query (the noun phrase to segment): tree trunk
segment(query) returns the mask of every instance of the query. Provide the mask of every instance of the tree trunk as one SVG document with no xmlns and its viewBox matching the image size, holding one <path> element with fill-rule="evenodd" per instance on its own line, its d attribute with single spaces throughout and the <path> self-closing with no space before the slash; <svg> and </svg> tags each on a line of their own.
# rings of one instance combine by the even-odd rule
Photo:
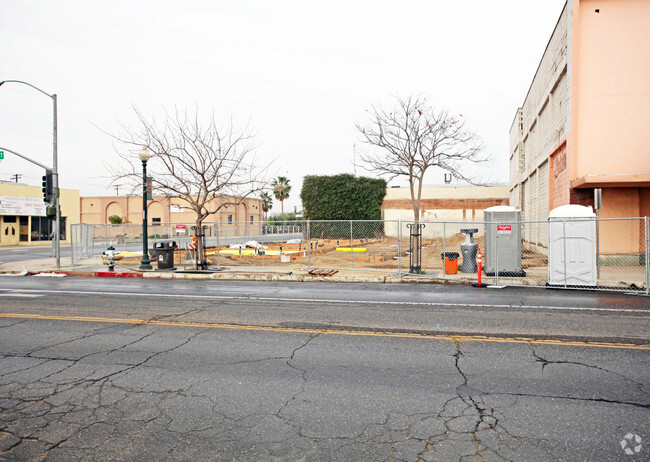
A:
<svg viewBox="0 0 650 462">
<path fill-rule="evenodd" d="M 421 182 L 418 186 L 418 193 L 416 198 L 414 180 L 412 175 L 409 179 L 409 182 L 414 218 L 409 237 L 410 241 L 409 249 L 410 251 L 410 262 L 411 262 L 409 271 L 412 273 L 416 273 L 421 269 L 420 254 L 420 245 L 421 241 L 419 221 L 420 215 Z"/>
<path fill-rule="evenodd" d="M 202 229 L 202 225 L 204 218 L 197 214 L 197 218 L 195 224 L 196 229 L 195 234 L 197 236 L 196 249 L 196 269 L 199 270 L 203 269 L 207 269 L 207 263 L 205 260 L 205 246 L 204 239 L 205 237 Z"/>
</svg>

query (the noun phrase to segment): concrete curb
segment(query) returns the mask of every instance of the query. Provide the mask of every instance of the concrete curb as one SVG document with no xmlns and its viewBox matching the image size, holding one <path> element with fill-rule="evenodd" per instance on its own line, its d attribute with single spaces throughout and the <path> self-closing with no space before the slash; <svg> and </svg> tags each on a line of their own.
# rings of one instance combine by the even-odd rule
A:
<svg viewBox="0 0 650 462">
<path fill-rule="evenodd" d="M 61 274 L 70 277 L 92 277 L 130 279 L 140 278 L 145 279 L 167 279 L 234 281 L 290 282 L 323 282 L 346 283 L 384 284 L 427 284 L 464 285 L 475 284 L 473 280 L 460 280 L 404 275 L 379 275 L 375 276 L 347 275 L 320 276 L 297 272 L 278 273 L 270 272 L 241 272 L 185 273 L 154 271 L 140 271 L 136 270 L 124 271 L 99 271 L 91 269 L 47 271 L 35 271 L 24 274 L 5 272 L 0 274 L 19 276 L 35 275 L 41 273 Z"/>
</svg>

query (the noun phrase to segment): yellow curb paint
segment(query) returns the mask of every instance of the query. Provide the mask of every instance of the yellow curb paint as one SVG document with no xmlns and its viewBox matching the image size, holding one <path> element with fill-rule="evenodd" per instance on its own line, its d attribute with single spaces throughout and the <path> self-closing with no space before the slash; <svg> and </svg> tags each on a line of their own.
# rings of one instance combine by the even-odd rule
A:
<svg viewBox="0 0 650 462">
<path fill-rule="evenodd" d="M 368 250 L 365 248 L 336 248 L 336 251 L 356 252 L 365 252 Z"/>
<path fill-rule="evenodd" d="M 513 338 L 490 336 L 480 336 L 424 334 L 401 332 L 355 330 L 318 329 L 229 324 L 181 321 L 168 321 L 122 318 L 91 317 L 10 313 L 0 313 L 0 318 L 71 321 L 76 322 L 92 322 L 126 324 L 155 325 L 160 326 L 208 328 L 276 332 L 282 332 L 316 334 L 355 336 L 367 336 L 397 338 L 440 340 L 458 342 L 520 343 L 527 344 L 587 347 L 644 350 L 650 350 L 650 344 L 640 344 L 574 341 L 555 339 L 538 339 L 522 337 Z"/>
</svg>

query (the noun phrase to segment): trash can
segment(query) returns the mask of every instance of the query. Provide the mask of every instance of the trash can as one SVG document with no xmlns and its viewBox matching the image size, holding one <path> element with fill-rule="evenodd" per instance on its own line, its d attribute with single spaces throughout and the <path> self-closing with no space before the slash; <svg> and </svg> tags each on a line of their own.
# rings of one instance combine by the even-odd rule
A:
<svg viewBox="0 0 650 462">
<path fill-rule="evenodd" d="M 177 245 L 175 241 L 159 241 L 154 244 L 155 257 L 157 261 L 158 270 L 175 270 L 174 263 L 174 252 L 178 249 Z"/>
<path fill-rule="evenodd" d="M 441 257 L 444 261 L 444 270 L 445 274 L 456 274 L 458 270 L 458 264 L 459 252 L 441 252 Z"/>
</svg>

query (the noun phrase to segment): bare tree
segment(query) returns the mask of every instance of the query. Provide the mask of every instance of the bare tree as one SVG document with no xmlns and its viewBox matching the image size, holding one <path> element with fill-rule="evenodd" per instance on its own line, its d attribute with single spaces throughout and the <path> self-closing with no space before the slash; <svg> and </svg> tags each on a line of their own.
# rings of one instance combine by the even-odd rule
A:
<svg viewBox="0 0 650 462">
<path fill-rule="evenodd" d="M 356 125 L 362 136 L 363 142 L 372 148 L 359 156 L 366 163 L 365 169 L 393 179 L 402 176 L 408 178 L 415 224 L 419 223 L 422 187 L 425 174 L 430 167 L 438 167 L 449 172 L 456 178 L 477 185 L 476 178 L 463 173 L 463 167 L 468 164 L 485 162 L 489 158 L 483 154 L 483 145 L 477 137 L 466 129 L 462 115 L 454 116 L 443 110 L 437 110 L 427 104 L 425 99 L 420 97 L 409 97 L 405 99 L 398 98 L 395 108 L 388 110 L 374 107 L 370 110 L 367 123 Z"/>
<path fill-rule="evenodd" d="M 249 126 L 239 129 L 234 128 L 232 119 L 222 127 L 217 125 L 214 114 L 204 122 L 199 121 L 198 109 L 191 114 L 186 111 L 166 112 L 161 122 L 145 117 L 138 109 L 134 108 L 138 121 L 138 128 L 131 128 L 121 124 L 121 133 L 112 136 L 116 141 L 116 148 L 119 160 L 108 167 L 114 182 L 126 180 L 133 186 L 133 191 L 142 186 L 141 165 L 137 153 L 145 147 L 153 154 L 146 167 L 152 178 L 152 188 L 159 194 L 183 199 L 196 214 L 195 224 L 200 235 L 204 220 L 226 206 L 237 206 L 246 198 L 259 193 L 268 187 L 267 174 L 268 165 L 261 166 L 256 163 L 254 135 Z M 199 255 L 203 255 L 202 248 L 204 243 L 199 240 Z"/>
</svg>

